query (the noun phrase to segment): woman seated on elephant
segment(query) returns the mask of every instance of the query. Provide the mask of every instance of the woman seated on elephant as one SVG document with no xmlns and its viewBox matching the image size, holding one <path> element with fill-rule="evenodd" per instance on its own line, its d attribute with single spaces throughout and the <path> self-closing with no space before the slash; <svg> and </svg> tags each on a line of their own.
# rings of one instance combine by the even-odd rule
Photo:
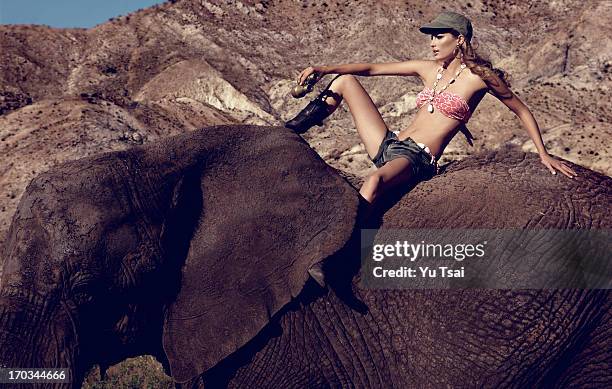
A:
<svg viewBox="0 0 612 389">
<path fill-rule="evenodd" d="M 432 22 L 421 27 L 420 31 L 431 36 L 431 47 L 433 60 L 411 60 L 393 63 L 365 63 L 307 67 L 299 74 L 298 84 L 303 85 L 306 80 L 316 80 L 326 74 L 338 74 L 321 94 L 294 118 L 286 123 L 287 127 L 301 134 L 331 114 L 344 99 L 347 103 L 359 135 L 370 158 L 378 169 L 368 176 L 360 190 L 360 194 L 371 204 L 385 191 L 398 185 L 430 179 L 438 172 L 437 162 L 452 138 L 460 131 L 470 137 L 465 125 L 487 91 L 496 97 L 517 115 L 536 147 L 542 164 L 553 174 L 559 171 L 571 178 L 577 175 L 567 164 L 550 156 L 545 149 L 538 126 L 531 112 L 519 98 L 511 91 L 504 72 L 492 67 L 491 63 L 479 57 L 471 46 L 472 30 L 471 22 L 464 16 L 453 12 L 442 12 Z M 355 76 L 379 76 L 383 75 L 418 76 L 425 86 L 416 99 L 418 111 L 408 127 L 398 132 L 390 132 L 373 101 Z"/>
</svg>

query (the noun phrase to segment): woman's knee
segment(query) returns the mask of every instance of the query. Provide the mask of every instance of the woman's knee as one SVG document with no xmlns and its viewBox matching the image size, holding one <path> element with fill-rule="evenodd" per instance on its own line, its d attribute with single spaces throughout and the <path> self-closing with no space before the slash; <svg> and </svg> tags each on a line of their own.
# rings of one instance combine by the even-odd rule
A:
<svg viewBox="0 0 612 389">
<path fill-rule="evenodd" d="M 382 175 L 377 171 L 366 177 L 366 178 L 364 182 L 364 186 L 373 190 L 375 190 L 381 186 L 383 179 Z"/>
<path fill-rule="evenodd" d="M 352 81 L 356 81 L 357 79 L 355 75 L 351 74 L 342 74 L 336 79 L 343 82 Z"/>
<path fill-rule="evenodd" d="M 333 87 L 335 83 L 335 86 L 339 89 L 341 89 L 344 85 L 355 82 L 358 82 L 356 77 L 354 75 L 350 74 L 344 74 L 339 76 L 334 80 L 334 81 L 332 85 Z"/>
<path fill-rule="evenodd" d="M 360 194 L 369 202 L 372 203 L 377 196 L 380 191 L 380 188 L 382 180 L 382 176 L 376 172 L 366 178 L 360 190 Z"/>
<path fill-rule="evenodd" d="M 368 176 L 367 175 L 367 180 L 368 180 L 374 183 L 378 183 L 383 180 L 383 175 L 380 171 L 380 169 L 378 169 L 376 170 Z"/>
</svg>

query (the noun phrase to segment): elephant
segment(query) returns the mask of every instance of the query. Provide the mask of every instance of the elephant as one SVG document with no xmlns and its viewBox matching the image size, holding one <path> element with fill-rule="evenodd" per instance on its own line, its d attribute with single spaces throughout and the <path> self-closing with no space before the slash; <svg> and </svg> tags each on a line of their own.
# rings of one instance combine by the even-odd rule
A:
<svg viewBox="0 0 612 389">
<path fill-rule="evenodd" d="M 217 126 L 128 150 L 70 162 L 35 178 L 22 197 L 10 229 L 0 282 L 0 365 L 8 367 L 68 367 L 73 378 L 71 387 L 79 387 L 86 371 L 97 362 L 103 368 L 132 355 L 153 354 L 180 387 L 424 387 L 610 387 L 610 293 L 604 289 L 427 289 L 369 289 L 362 286 L 360 235 L 362 229 L 457 228 L 557 228 L 610 229 L 611 178 L 574 165 L 580 177 L 575 181 L 543 174 L 535 155 L 508 148 L 479 154 L 446 167 L 440 175 L 418 185 L 391 193 L 372 215 L 354 187 L 360 179 L 343 177 L 321 160 L 299 136 L 277 127 Z M 329 287 L 324 289 L 308 279 L 307 270 L 316 263 L 323 264 Z"/>
<path fill-rule="evenodd" d="M 73 387 L 80 387 L 85 373 L 96 363 L 103 369 L 133 355 L 152 354 L 167 368 L 179 369 L 178 360 L 168 360 L 161 339 L 177 332 L 195 330 L 201 339 L 222 338 L 222 342 L 209 343 L 207 354 L 192 369 L 208 369 L 257 334 L 276 312 L 298 294 L 309 278 L 307 270 L 342 247 L 354 229 L 359 200 L 353 188 L 318 156 L 302 138 L 279 127 L 217 126 L 163 139 L 152 144 L 68 162 L 35 177 L 25 190 L 10 226 L 0 282 L 0 366 L 26 368 L 69 368 Z M 208 326 L 194 329 L 185 317 L 192 303 L 183 291 L 193 288 L 198 292 L 197 307 L 206 309 Z M 246 311 L 249 315 L 250 329 L 227 334 L 227 326 L 238 327 Z M 188 343 L 166 344 L 168 350 L 198 344 L 186 339 Z M 187 305 L 183 313 L 171 307 Z M 268 284 L 258 283 L 264 275 Z"/>
</svg>

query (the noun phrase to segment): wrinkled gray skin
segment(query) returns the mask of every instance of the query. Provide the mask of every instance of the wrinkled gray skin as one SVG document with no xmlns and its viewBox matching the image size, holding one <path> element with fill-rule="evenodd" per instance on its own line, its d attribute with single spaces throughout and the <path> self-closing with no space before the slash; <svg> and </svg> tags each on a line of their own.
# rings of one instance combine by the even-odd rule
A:
<svg viewBox="0 0 612 389">
<path fill-rule="evenodd" d="M 610 357 L 610 295 L 604 291 L 524 291 L 520 292 L 484 291 L 415 292 L 395 291 L 361 291 L 356 294 L 369 309 L 366 315 L 350 308 L 333 293 L 319 298 L 307 306 L 296 304 L 275 325 L 268 328 L 264 338 L 229 362 L 188 383 L 183 387 L 288 388 L 347 388 L 440 388 L 444 387 L 531 388 L 554 387 L 609 388 L 612 381 L 609 369 Z"/>
<path fill-rule="evenodd" d="M 254 265 L 236 277 L 256 284 L 246 284 L 249 298 L 263 291 L 265 297 L 292 290 L 265 309 L 273 318 L 260 332 L 260 312 L 226 310 L 227 314 L 243 318 L 215 338 L 189 339 L 187 344 L 202 346 L 186 355 L 168 352 L 175 344 L 161 344 L 168 309 L 180 317 L 180 301 L 198 304 L 211 296 L 180 290 L 180 270 L 207 259 L 192 252 L 202 241 L 218 242 L 196 228 L 192 209 L 203 226 L 215 226 L 233 218 L 231 206 L 209 221 L 206 205 L 225 194 L 240 193 L 241 186 L 227 186 L 240 171 L 231 153 L 246 142 L 259 150 L 254 157 L 277 156 L 264 164 L 280 167 L 289 160 L 301 161 L 307 154 L 291 148 L 295 140 L 267 136 L 270 130 L 247 127 L 244 132 L 232 130 L 234 144 L 224 145 L 223 133 L 210 131 L 186 142 L 166 140 L 164 145 L 141 154 L 138 150 L 88 160 L 96 163 L 74 163 L 34 180 L 23 197 L 10 230 L 0 289 L 0 363 L 9 366 L 68 366 L 75 376 L 73 387 L 79 387 L 85 373 L 92 364 L 110 365 L 132 355 L 154 354 L 170 373 L 171 366 L 186 366 L 173 376 L 186 387 L 400 387 L 610 387 L 611 300 L 608 291 L 388 290 L 365 290 L 358 287 L 359 227 L 406 228 L 611 228 L 612 179 L 576 166 L 580 179 L 575 181 L 547 175 L 534 156 L 507 150 L 474 157 L 450 167 L 444 174 L 418 186 L 407 195 L 388 198 L 383 218 L 356 225 L 356 190 L 327 197 L 320 194 L 345 185 L 339 180 L 325 180 L 335 174 L 312 161 L 291 171 L 269 169 L 285 178 L 273 191 L 281 193 L 277 206 L 292 201 L 306 190 L 305 203 L 318 205 L 314 211 L 299 205 L 300 212 L 308 212 L 301 225 L 312 219 L 319 228 L 299 248 L 316 238 L 325 261 L 332 290 L 323 292 L 311 282 L 287 305 L 306 279 L 305 270 L 317 257 L 282 264 L 277 270 L 258 272 L 267 256 L 253 257 Z M 230 338 L 235 351 L 193 375 L 188 362 L 200 358 L 210 362 L 210 350 L 227 344 Z M 222 323 L 226 318 L 189 313 L 189 321 L 202 316 L 201 327 Z M 301 258 L 300 250 L 292 247 L 272 262 L 287 258 Z M 308 227 L 280 244 L 281 249 L 314 228 Z M 307 181 L 290 181 L 304 171 L 317 173 Z M 255 334 L 243 345 L 233 335 Z M 279 214 L 289 234 L 295 227 Z M 90 197 L 77 202 L 79 193 L 88 193 Z M 283 278 L 291 281 L 273 289 Z M 236 223 L 223 236 L 239 229 Z M 351 211 L 340 215 L 335 209 L 347 209 Z M 202 289 L 214 295 L 217 288 Z"/>
<path fill-rule="evenodd" d="M 608 290 L 368 290 L 358 288 L 358 276 L 350 286 L 343 285 L 346 272 L 356 272 L 359 240 L 355 235 L 353 245 L 327 262 L 334 292 L 305 291 L 301 301 L 295 301 L 250 344 L 215 368 L 188 383 L 184 387 L 295 388 L 314 387 L 405 388 L 486 387 L 490 388 L 565 387 L 596 388 L 612 387 L 612 374 L 609 368 L 612 357 L 612 299 Z M 389 229 L 410 228 L 569 228 L 608 229 L 612 226 L 612 179 L 574 165 L 580 176 L 576 181 L 549 175 L 535 156 L 508 149 L 467 159 L 448 168 L 445 174 L 421 184 L 397 202 L 401 192 L 385 205 L 383 218 L 366 226 Z"/>
<path fill-rule="evenodd" d="M 258 333 L 281 308 L 300 292 L 308 278 L 307 269 L 340 249 L 353 231 L 359 201 L 355 190 L 329 167 L 299 136 L 283 128 L 248 126 L 218 126 L 164 139 L 149 145 L 69 162 L 40 175 L 28 185 L 12 221 L 2 263 L 0 283 L 0 365 L 15 368 L 70 368 L 74 388 L 79 388 L 86 372 L 96 363 L 104 368 L 133 355 L 152 354 L 163 363 L 167 371 L 208 369 Z M 199 349 L 200 360 L 184 360 L 182 348 L 200 344 L 193 341 L 195 323 L 184 316 L 181 307 L 201 307 L 206 313 L 196 316 L 207 325 L 198 327 L 207 343 Z M 224 333 L 217 330 L 243 319 L 249 325 Z M 267 277 L 267 287 L 260 285 L 259 275 Z M 237 316 L 223 316 L 227 312 L 244 312 Z M 70 385 L 50 384 L 46 387 L 65 387 Z M 239 278 L 233 275 L 240 270 L 245 271 Z M 162 345 L 163 333 L 169 339 Z"/>
</svg>

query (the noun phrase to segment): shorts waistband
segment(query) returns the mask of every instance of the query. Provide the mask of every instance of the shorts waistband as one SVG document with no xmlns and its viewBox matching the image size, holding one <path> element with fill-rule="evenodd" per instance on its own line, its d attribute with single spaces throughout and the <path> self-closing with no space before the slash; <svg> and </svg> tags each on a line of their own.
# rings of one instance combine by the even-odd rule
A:
<svg viewBox="0 0 612 389">
<path fill-rule="evenodd" d="M 437 167 L 437 161 L 435 157 L 431 152 L 431 151 L 428 146 L 427 146 L 424 144 L 419 142 L 415 142 L 421 149 L 431 157 L 431 163 L 436 165 L 436 169 Z"/>
<path fill-rule="evenodd" d="M 436 171 L 438 171 L 438 167 L 437 160 L 433 154 L 431 152 L 430 148 L 426 145 L 423 143 L 417 142 L 412 139 L 412 138 L 409 137 L 405 140 L 409 140 L 413 142 L 426 153 L 428 154 L 431 159 L 430 163 L 436 166 Z M 393 131 L 397 138 L 399 131 Z"/>
</svg>

